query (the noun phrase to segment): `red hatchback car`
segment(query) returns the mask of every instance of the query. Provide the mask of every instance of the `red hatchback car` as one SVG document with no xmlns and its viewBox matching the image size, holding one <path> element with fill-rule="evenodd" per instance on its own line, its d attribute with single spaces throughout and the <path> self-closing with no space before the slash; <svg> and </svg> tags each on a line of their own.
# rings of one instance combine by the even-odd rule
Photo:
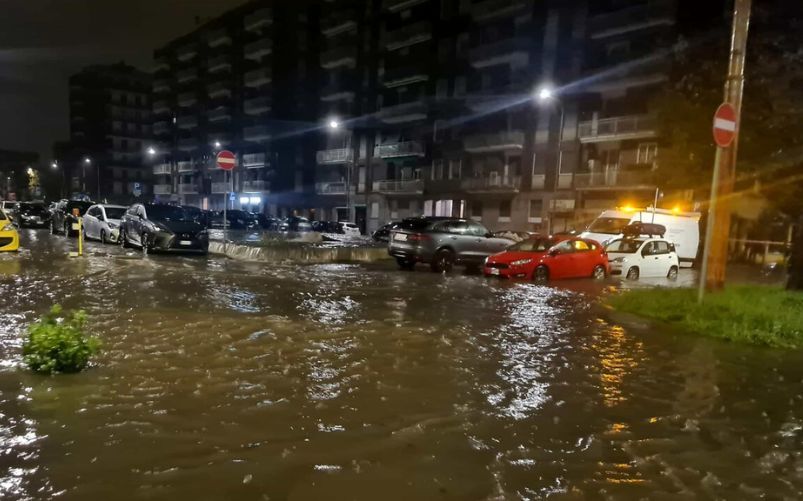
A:
<svg viewBox="0 0 803 501">
<path fill-rule="evenodd" d="M 610 271 L 607 255 L 602 245 L 592 240 L 574 237 L 553 238 L 537 238 L 521 241 L 502 252 L 488 257 L 484 266 L 484 275 L 489 276 L 497 276 L 511 278 L 525 278 L 541 282 L 556 279 L 591 277 L 597 279 L 602 279 L 609 275 Z"/>
</svg>

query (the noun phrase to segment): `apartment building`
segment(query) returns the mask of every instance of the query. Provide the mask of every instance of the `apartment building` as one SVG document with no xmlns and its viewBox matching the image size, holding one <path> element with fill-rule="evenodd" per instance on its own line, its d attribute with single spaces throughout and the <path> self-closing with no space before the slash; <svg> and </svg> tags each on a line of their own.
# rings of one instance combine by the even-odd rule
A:
<svg viewBox="0 0 803 501">
<path fill-rule="evenodd" d="M 70 138 L 68 145 L 60 145 L 57 159 L 61 168 L 70 174 L 67 180 L 69 192 L 82 193 L 99 200 L 106 199 L 113 201 L 126 202 L 150 192 L 150 173 L 147 169 L 146 146 L 151 138 L 151 122 L 150 75 L 124 63 L 108 65 L 96 65 L 87 67 L 69 78 Z"/>
</svg>

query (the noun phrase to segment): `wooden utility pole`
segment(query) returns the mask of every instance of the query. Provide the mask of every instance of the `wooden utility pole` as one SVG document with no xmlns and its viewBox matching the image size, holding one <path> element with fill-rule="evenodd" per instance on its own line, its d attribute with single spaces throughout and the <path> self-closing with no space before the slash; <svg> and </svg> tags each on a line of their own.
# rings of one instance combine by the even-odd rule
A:
<svg viewBox="0 0 803 501">
<path fill-rule="evenodd" d="M 732 105 L 736 112 L 737 125 L 735 138 L 729 147 L 718 147 L 716 153 L 703 259 L 700 281 L 699 297 L 702 301 L 703 293 L 720 290 L 724 287 L 731 213 L 731 197 L 734 187 L 739 128 L 744 82 L 744 72 L 746 49 L 751 9 L 751 0 L 734 0 L 733 20 L 731 40 L 730 57 L 723 101 Z"/>
</svg>

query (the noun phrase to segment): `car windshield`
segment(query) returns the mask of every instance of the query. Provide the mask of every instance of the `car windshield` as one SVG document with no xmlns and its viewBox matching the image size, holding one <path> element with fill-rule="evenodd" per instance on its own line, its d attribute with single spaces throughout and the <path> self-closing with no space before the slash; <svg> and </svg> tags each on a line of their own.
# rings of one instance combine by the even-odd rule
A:
<svg viewBox="0 0 803 501">
<path fill-rule="evenodd" d="M 109 207 L 104 207 L 107 219 L 121 219 L 125 213 L 127 209 L 123 208 Z"/>
<path fill-rule="evenodd" d="M 40 213 L 45 211 L 45 208 L 43 204 L 29 203 L 24 203 L 19 206 L 18 210 L 22 213 Z"/>
<path fill-rule="evenodd" d="M 83 202 L 78 201 L 74 202 L 69 202 L 66 206 L 65 212 L 71 215 L 74 209 L 78 209 L 80 214 L 83 216 L 92 204 L 88 202 Z"/>
<path fill-rule="evenodd" d="M 431 222 L 430 220 L 422 219 L 407 219 L 399 223 L 398 228 L 404 230 L 418 231 L 422 231 L 426 229 L 430 226 Z"/>
<path fill-rule="evenodd" d="M 146 207 L 146 212 L 148 219 L 152 220 L 173 221 L 181 221 L 185 220 L 185 213 L 181 208 L 167 205 L 151 205 Z"/>
<path fill-rule="evenodd" d="M 554 239 L 540 238 L 532 239 L 523 240 L 509 247 L 508 250 L 514 251 L 531 252 L 546 252 L 550 247 L 556 243 Z"/>
<path fill-rule="evenodd" d="M 629 254 L 636 253 L 643 243 L 643 240 L 627 239 L 619 239 L 614 241 L 607 245 L 606 250 L 607 252 L 616 253 L 627 253 Z"/>
<path fill-rule="evenodd" d="M 4 207 L 5 209 L 9 210 L 13 210 L 17 207 L 17 203 L 13 202 L 5 202 Z"/>
<path fill-rule="evenodd" d="M 602 217 L 598 217 L 588 228 L 588 231 L 593 233 L 610 234 L 620 234 L 623 228 L 629 224 L 630 219 L 626 218 Z"/>
</svg>

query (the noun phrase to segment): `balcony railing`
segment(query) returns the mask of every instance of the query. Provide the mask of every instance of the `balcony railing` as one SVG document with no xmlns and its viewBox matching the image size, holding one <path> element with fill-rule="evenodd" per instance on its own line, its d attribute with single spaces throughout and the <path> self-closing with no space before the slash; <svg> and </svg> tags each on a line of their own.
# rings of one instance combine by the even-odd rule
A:
<svg viewBox="0 0 803 501">
<path fill-rule="evenodd" d="M 259 60 L 263 57 L 272 53 L 272 39 L 264 38 L 246 45 L 244 52 L 247 59 Z"/>
<path fill-rule="evenodd" d="M 320 97 L 321 101 L 328 102 L 336 101 L 341 99 L 348 100 L 353 100 L 355 96 L 355 93 L 352 85 L 346 80 L 342 81 L 337 81 L 326 83 L 321 90 Z"/>
<path fill-rule="evenodd" d="M 476 68 L 483 68 L 500 64 L 517 64 L 517 66 L 523 66 L 527 63 L 530 49 L 533 47 L 533 41 L 525 37 L 514 37 L 477 46 L 469 51 L 469 61 L 472 66 Z"/>
<path fill-rule="evenodd" d="M 580 122 L 578 129 L 578 136 L 582 142 L 599 142 L 613 140 L 619 140 L 643 138 L 656 136 L 656 124 L 653 117 L 646 115 L 633 115 L 629 116 L 614 117 Z"/>
<path fill-rule="evenodd" d="M 422 194 L 424 184 L 422 180 L 418 179 L 414 179 L 412 180 L 381 180 L 373 182 L 373 191 L 380 193 L 397 194 Z"/>
<path fill-rule="evenodd" d="M 478 134 L 467 136 L 464 140 L 464 146 L 465 150 L 472 153 L 501 151 L 518 150 L 523 149 L 524 143 L 524 131 L 502 131 L 502 132 L 483 134 Z"/>
<path fill-rule="evenodd" d="M 169 164 L 158 164 L 153 166 L 153 171 L 154 175 L 167 175 L 171 174 L 171 165 Z"/>
<path fill-rule="evenodd" d="M 269 140 L 271 136 L 270 132 L 267 126 L 256 126 L 248 127 L 244 129 L 244 138 L 246 141 L 259 142 Z"/>
<path fill-rule="evenodd" d="M 393 12 L 397 12 L 408 8 L 413 6 L 417 4 L 423 3 L 427 0 L 383 0 L 383 6 L 384 8 Z"/>
<path fill-rule="evenodd" d="M 178 193 L 186 195 L 187 194 L 198 194 L 198 188 L 196 184 L 192 183 L 187 183 L 185 184 L 178 184 Z"/>
<path fill-rule="evenodd" d="M 380 119 L 384 122 L 390 124 L 397 124 L 426 119 L 428 111 L 426 104 L 421 101 L 414 101 L 412 102 L 396 104 L 396 105 L 383 106 L 380 112 Z"/>
<path fill-rule="evenodd" d="M 208 72 L 213 73 L 224 71 L 228 71 L 231 69 L 232 65 L 230 61 L 229 56 L 224 54 L 213 58 L 209 60 L 208 67 Z"/>
<path fill-rule="evenodd" d="M 259 168 L 263 168 L 267 166 L 267 157 L 265 153 L 253 153 L 251 154 L 244 154 L 242 158 L 242 164 L 244 168 L 249 169 Z"/>
<path fill-rule="evenodd" d="M 340 148 L 336 149 L 331 149 L 318 151 L 316 154 L 317 163 L 321 165 L 330 164 L 336 164 L 349 162 L 353 161 L 353 150 L 349 148 Z"/>
<path fill-rule="evenodd" d="M 166 113 L 170 111 L 170 107 L 168 102 L 166 101 L 156 101 L 153 106 L 153 111 L 155 114 L 159 114 Z"/>
<path fill-rule="evenodd" d="M 153 93 L 164 93 L 170 91 L 170 84 L 169 80 L 155 80 L 153 86 Z"/>
<path fill-rule="evenodd" d="M 172 194 L 173 188 L 171 184 L 155 184 L 154 187 L 154 194 L 157 195 L 168 195 Z"/>
<path fill-rule="evenodd" d="M 250 71 L 244 75 L 244 84 L 248 87 L 256 88 L 269 83 L 272 81 L 272 73 L 270 69 L 266 68 L 261 68 L 259 69 Z"/>
<path fill-rule="evenodd" d="M 189 92 L 187 93 L 183 93 L 178 96 L 178 102 L 179 106 L 184 107 L 189 107 L 194 105 L 197 101 L 197 97 L 195 92 Z"/>
<path fill-rule="evenodd" d="M 247 192 L 261 192 L 268 191 L 270 187 L 270 182 L 263 180 L 253 180 L 249 181 L 245 181 L 243 185 L 243 190 Z"/>
<path fill-rule="evenodd" d="M 183 129 L 192 129 L 198 127 L 198 121 L 197 117 L 193 116 L 178 117 L 177 124 L 178 128 Z"/>
<path fill-rule="evenodd" d="M 347 184 L 344 182 L 321 182 L 315 184 L 316 193 L 323 195 L 342 195 L 346 194 L 346 188 Z"/>
<path fill-rule="evenodd" d="M 653 172 L 649 170 L 635 171 L 621 170 L 615 166 L 610 166 L 602 169 L 598 172 L 579 174 L 574 175 L 574 184 L 576 189 L 628 189 L 639 188 L 654 189 L 656 182 Z"/>
<path fill-rule="evenodd" d="M 268 111 L 270 111 L 272 106 L 270 98 L 266 96 L 263 96 L 249 99 L 244 102 L 244 110 L 246 114 L 253 115 L 259 115 Z"/>
<path fill-rule="evenodd" d="M 164 71 L 168 71 L 170 68 L 169 60 L 165 58 L 159 58 L 154 61 L 153 72 L 156 73 Z"/>
<path fill-rule="evenodd" d="M 508 176 L 500 175 L 498 176 L 490 176 L 462 179 L 461 184 L 461 188 L 468 192 L 518 192 L 521 185 L 521 180 L 520 176 Z"/>
<path fill-rule="evenodd" d="M 385 47 L 389 50 L 395 50 L 430 40 L 432 36 L 432 24 L 428 21 L 422 21 L 391 31 L 387 32 L 385 40 Z"/>
<path fill-rule="evenodd" d="M 177 56 L 178 60 L 183 62 L 188 61 L 196 56 L 198 52 L 195 46 L 189 45 L 191 46 L 187 46 L 180 48 L 177 52 Z"/>
<path fill-rule="evenodd" d="M 424 156 L 425 153 L 423 144 L 418 141 L 405 141 L 407 142 L 388 143 L 377 145 L 374 150 L 374 156 L 381 158 L 406 157 L 411 156 Z"/>
<path fill-rule="evenodd" d="M 154 123 L 153 130 L 154 135 L 161 135 L 166 134 L 170 132 L 170 126 L 168 122 L 163 121 Z"/>
<path fill-rule="evenodd" d="M 180 173 L 193 172 L 196 170 L 196 166 L 193 162 L 189 161 L 181 161 L 177 163 L 177 171 Z"/>
<path fill-rule="evenodd" d="M 347 32 L 356 28 L 356 22 L 349 16 L 344 13 L 331 10 L 329 15 L 321 21 L 321 28 L 322 34 L 326 37 L 331 37 Z"/>
<path fill-rule="evenodd" d="M 207 39 L 209 47 L 218 47 L 224 45 L 231 44 L 232 40 L 225 28 L 220 29 L 210 33 Z"/>
<path fill-rule="evenodd" d="M 427 81 L 429 76 L 426 70 L 418 66 L 411 65 L 409 66 L 393 68 L 386 70 L 383 77 L 383 83 L 387 88 L 397 87 L 423 81 Z"/>
<path fill-rule="evenodd" d="M 211 184 L 211 192 L 218 194 L 226 193 L 230 192 L 232 187 L 231 182 L 215 182 Z"/>
<path fill-rule="evenodd" d="M 227 82 L 217 82 L 210 84 L 207 88 L 208 95 L 213 98 L 225 96 L 230 96 L 232 92 Z"/>
<path fill-rule="evenodd" d="M 208 118 L 210 122 L 214 122 L 231 120 L 232 114 L 229 108 L 224 106 L 222 106 L 212 110 L 208 114 Z"/>
<path fill-rule="evenodd" d="M 198 78 L 198 73 L 196 69 L 191 69 L 182 71 L 177 74 L 177 81 L 180 83 L 184 83 L 189 82 L 194 80 Z"/>
<path fill-rule="evenodd" d="M 354 48 L 350 46 L 345 46 L 343 47 L 337 47 L 326 51 L 321 54 L 321 66 L 326 69 L 330 69 L 345 65 L 352 67 L 356 64 L 356 58 Z"/>
<path fill-rule="evenodd" d="M 492 0 L 476 1 L 472 3 L 470 10 L 473 19 L 477 21 L 482 21 L 488 19 L 514 15 L 526 6 L 525 0 Z"/>
<path fill-rule="evenodd" d="M 267 26 L 270 26 L 273 22 L 272 10 L 268 8 L 262 8 L 245 17 L 244 22 L 244 27 L 246 31 L 255 31 Z"/>
<path fill-rule="evenodd" d="M 674 23 L 674 10 L 676 6 L 676 0 L 649 0 L 648 2 L 637 5 L 626 7 L 617 11 L 594 16 L 589 19 L 589 28 L 592 38 L 600 38 L 625 33 L 629 31 L 661 25 L 670 25 Z"/>
</svg>

